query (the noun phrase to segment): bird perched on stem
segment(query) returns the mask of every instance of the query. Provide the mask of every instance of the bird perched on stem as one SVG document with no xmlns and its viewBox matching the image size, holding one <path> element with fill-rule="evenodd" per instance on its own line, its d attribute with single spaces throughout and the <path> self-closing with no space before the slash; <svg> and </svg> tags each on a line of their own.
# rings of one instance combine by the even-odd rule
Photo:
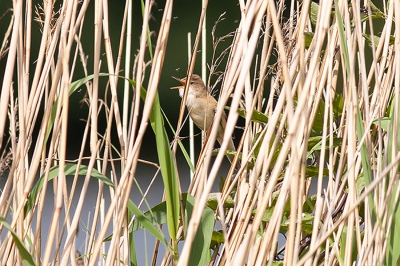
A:
<svg viewBox="0 0 400 266">
<path fill-rule="evenodd" d="M 213 96 L 209 93 L 204 83 L 199 75 L 193 74 L 190 81 L 186 104 L 189 114 L 195 125 L 203 131 L 209 130 L 213 122 L 217 106 L 217 102 Z M 222 143 L 227 121 L 227 117 L 224 111 L 221 117 L 216 139 L 221 145 Z M 179 93 L 180 97 L 183 97 L 186 84 L 186 77 L 181 79 L 174 77 L 172 77 L 182 84 L 181 86 L 174 87 L 170 89 L 179 89 Z M 231 137 L 228 143 L 227 150 L 235 151 L 235 146 Z M 227 155 L 228 159 L 232 163 L 234 156 L 232 155 Z"/>
</svg>

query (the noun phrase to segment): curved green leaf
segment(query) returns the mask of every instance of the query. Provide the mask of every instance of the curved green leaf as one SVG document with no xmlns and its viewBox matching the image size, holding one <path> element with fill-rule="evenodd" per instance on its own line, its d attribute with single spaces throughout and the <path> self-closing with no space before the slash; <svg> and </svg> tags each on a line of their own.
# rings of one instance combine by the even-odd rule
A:
<svg viewBox="0 0 400 266">
<path fill-rule="evenodd" d="M 19 254 L 21 258 L 24 265 L 36 265 L 32 256 L 18 236 L 15 232 L 11 227 L 11 226 L 6 220 L 3 216 L 0 215 L 0 223 L 2 223 L 10 232 L 13 238 L 13 240 L 19 252 Z"/>
</svg>

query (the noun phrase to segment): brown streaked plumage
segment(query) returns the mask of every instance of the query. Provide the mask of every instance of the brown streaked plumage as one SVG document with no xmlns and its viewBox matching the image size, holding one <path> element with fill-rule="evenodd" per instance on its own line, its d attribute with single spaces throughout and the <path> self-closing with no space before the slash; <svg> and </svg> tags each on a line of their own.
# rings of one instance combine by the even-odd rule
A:
<svg viewBox="0 0 400 266">
<path fill-rule="evenodd" d="M 191 78 L 186 104 L 189 114 L 195 125 L 203 131 L 207 131 L 210 127 L 213 121 L 215 114 L 217 106 L 217 101 L 210 94 L 207 90 L 204 83 L 199 75 L 193 74 Z M 217 136 L 217 140 L 220 144 L 222 143 L 227 121 L 227 116 L 223 112 L 218 129 Z M 174 77 L 172 78 L 176 79 L 183 85 L 171 88 L 172 89 L 179 89 L 180 97 L 183 97 L 184 90 L 186 83 L 186 77 L 181 79 Z M 228 142 L 227 150 L 235 151 L 235 147 L 232 138 Z M 230 155 L 232 156 L 227 156 L 230 162 L 232 162 L 234 156 Z"/>
</svg>

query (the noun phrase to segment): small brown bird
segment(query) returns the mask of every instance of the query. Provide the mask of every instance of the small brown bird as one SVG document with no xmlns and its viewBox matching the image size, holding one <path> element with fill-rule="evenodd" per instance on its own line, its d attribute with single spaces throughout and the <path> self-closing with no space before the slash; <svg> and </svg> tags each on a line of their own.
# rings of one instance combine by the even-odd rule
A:
<svg viewBox="0 0 400 266">
<path fill-rule="evenodd" d="M 193 74 L 190 81 L 189 92 L 188 92 L 186 105 L 190 116 L 196 126 L 205 132 L 209 129 L 213 122 L 217 106 L 217 101 L 210 94 L 206 88 L 204 83 L 199 75 Z M 222 143 L 227 121 L 227 116 L 223 112 L 218 129 L 217 136 L 217 140 L 220 144 Z M 186 77 L 181 79 L 174 77 L 172 78 L 176 79 L 183 85 L 171 88 L 172 89 L 179 89 L 179 93 L 180 97 L 183 97 L 185 85 L 186 85 Z M 231 137 L 228 144 L 227 150 L 235 151 L 235 146 Z M 231 163 L 234 157 L 233 155 L 229 155 L 228 158 Z"/>
</svg>

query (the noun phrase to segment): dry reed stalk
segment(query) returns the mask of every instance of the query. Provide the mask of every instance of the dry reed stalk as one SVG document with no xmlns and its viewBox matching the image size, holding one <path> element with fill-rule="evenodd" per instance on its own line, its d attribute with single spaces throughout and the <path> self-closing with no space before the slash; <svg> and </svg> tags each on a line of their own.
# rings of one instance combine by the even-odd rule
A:
<svg viewBox="0 0 400 266">
<path fill-rule="evenodd" d="M 281 126 L 287 118 L 290 123 L 289 132 L 283 148 L 280 152 L 280 158 L 275 164 L 269 177 L 267 186 L 264 190 L 264 196 L 258 200 L 263 204 L 257 206 L 260 210 L 252 220 L 253 236 L 259 230 L 260 220 L 275 185 L 276 179 L 286 157 L 290 155 L 290 162 L 287 167 L 291 171 L 286 173 L 274 214 L 266 229 L 260 250 L 269 250 L 261 254 L 257 248 L 249 256 L 254 257 L 254 253 L 258 255 L 258 259 L 255 265 L 263 265 L 267 259 L 271 262 L 274 258 L 269 255 L 275 253 L 271 239 L 276 240 L 282 214 L 283 207 L 288 199 L 286 195 L 291 195 L 291 205 L 290 224 L 296 225 L 290 228 L 286 245 L 285 262 L 289 265 L 296 263 L 299 247 L 301 231 L 300 223 L 296 223 L 301 217 L 302 213 L 299 207 L 303 202 L 308 193 L 309 189 L 303 185 L 305 181 L 305 171 L 304 156 L 306 151 L 304 145 L 309 137 L 311 126 L 308 122 L 309 117 L 312 121 L 316 115 L 319 101 L 323 95 L 328 101 L 323 111 L 324 124 L 322 138 L 322 151 L 320 159 L 317 192 L 317 200 L 315 212 L 315 224 L 319 223 L 320 219 L 325 219 L 323 229 L 315 225 L 311 239 L 311 249 L 320 249 L 322 242 L 327 239 L 319 236 L 327 228 L 331 234 L 335 228 L 339 228 L 338 235 L 340 235 L 345 226 L 350 232 L 354 229 L 355 235 L 347 234 L 346 243 L 352 243 L 355 238 L 357 250 L 361 250 L 366 244 L 362 243 L 360 223 L 358 223 L 359 211 L 358 207 L 367 195 L 357 196 L 356 185 L 357 176 L 362 168 L 360 153 L 361 145 L 365 145 L 370 152 L 375 149 L 367 130 L 358 143 L 356 125 L 357 117 L 356 108 L 361 105 L 365 118 L 366 128 L 370 128 L 374 117 L 378 114 L 377 110 L 387 110 L 387 100 L 379 102 L 384 106 L 370 105 L 368 96 L 367 83 L 360 82 L 360 89 L 356 91 L 356 77 L 353 72 L 348 73 L 348 82 L 343 81 L 351 86 L 345 96 L 345 109 L 347 120 L 342 119 L 339 130 L 343 136 L 343 142 L 348 144 L 342 146 L 342 153 L 338 156 L 338 147 L 334 147 L 331 137 L 326 145 L 329 158 L 329 165 L 333 166 L 340 162 L 339 168 L 341 172 L 337 176 L 343 175 L 344 166 L 350 167 L 347 171 L 341 184 L 337 182 L 341 180 L 336 178 L 332 167 L 329 168 L 328 187 L 327 195 L 334 200 L 332 205 L 323 198 L 323 174 L 325 147 L 325 140 L 334 133 L 334 128 L 327 126 L 333 124 L 332 117 L 333 101 L 336 91 L 337 79 L 335 74 L 338 68 L 338 61 L 332 64 L 329 58 L 335 55 L 339 40 L 337 27 L 332 28 L 333 32 L 327 32 L 331 2 L 324 2 L 320 9 L 322 12 L 316 25 L 322 26 L 316 32 L 323 36 L 328 33 L 328 38 L 335 39 L 329 43 L 329 49 L 324 55 L 324 60 L 319 65 L 319 55 L 323 46 L 324 37 L 315 38 L 311 46 L 313 52 L 310 63 L 305 64 L 309 55 L 304 53 L 303 35 L 299 34 L 296 43 L 300 44 L 297 55 L 291 57 L 296 60 L 291 62 L 290 79 L 287 71 L 284 80 L 285 84 L 290 84 L 290 80 L 295 80 L 295 87 L 299 88 L 299 98 L 294 116 L 292 120 L 290 109 L 293 90 L 285 96 L 281 94 L 274 111 L 270 117 L 268 133 L 264 136 L 265 145 L 263 150 L 268 151 L 267 140 L 271 138 L 274 125 L 285 100 L 287 105 L 283 116 L 283 120 L 278 120 Z M 229 242 L 239 243 L 243 241 L 239 246 L 232 247 L 232 252 L 227 255 L 222 254 L 222 259 L 219 263 L 237 265 L 245 262 L 252 245 L 252 238 L 245 234 L 248 225 L 242 221 L 250 221 L 244 210 L 252 210 L 252 206 L 244 203 L 239 195 L 248 193 L 247 186 L 253 187 L 245 179 L 235 178 L 232 182 L 237 183 L 238 189 L 236 196 L 236 203 L 238 207 L 235 213 L 244 212 L 242 218 L 236 218 L 242 222 L 232 221 L 234 235 L 228 233 Z M 355 36 L 349 27 L 350 23 L 348 8 L 344 2 L 338 10 L 345 14 L 346 38 L 354 41 L 349 43 L 350 69 L 354 69 L 355 61 L 355 51 L 364 45 L 364 40 L 361 34 L 361 26 L 359 14 L 355 16 L 356 24 Z M 344 194 L 348 195 L 345 199 L 344 211 L 350 210 L 342 215 L 340 222 L 334 223 L 329 213 L 340 207 Z M 367 67 L 365 61 L 359 57 L 357 64 L 360 68 L 360 81 L 367 81 L 366 71 Z M 382 210 L 387 210 L 387 204 L 391 198 L 392 192 L 380 189 L 386 196 L 382 207 L 376 207 Z M 303 13 L 301 17 L 301 23 L 297 25 L 300 33 L 304 31 L 307 13 Z M 347 249 L 344 254 L 345 263 L 350 264 L 352 260 L 351 249 Z M 326 252 L 326 259 L 332 263 L 335 259 L 335 254 Z M 373 264 L 383 259 L 383 252 L 379 250 L 379 256 L 373 260 Z M 266 170 L 269 166 L 264 164 L 263 170 L 258 170 L 261 176 L 265 176 Z M 385 78 L 392 79 L 391 70 L 386 68 Z M 275 21 L 274 30 L 279 39 L 279 27 Z M 372 100 L 376 101 L 379 90 L 374 90 Z M 304 1 L 303 8 L 310 5 L 310 1 Z M 278 47 L 282 47 L 280 54 L 286 52 L 282 45 L 278 43 Z M 310 263 L 316 263 L 320 257 L 316 256 Z M 358 11 L 359 5 L 354 2 L 353 7 Z M 362 95 L 362 102 L 358 102 L 358 94 Z M 202 195 L 202 199 L 209 191 L 205 190 Z M 340 251 L 339 246 L 335 244 L 336 252 Z M 370 110 L 369 106 L 376 106 L 374 111 Z M 235 241 L 235 236 L 240 237 L 240 242 Z M 387 236 L 382 236 L 380 241 L 385 241 Z M 376 64 L 372 64 L 371 70 L 375 69 Z M 324 89 L 327 81 L 329 90 Z M 390 5 L 389 10 L 389 19 L 391 8 L 395 5 Z M 380 44 L 386 39 L 382 36 Z M 230 262 L 223 260 L 227 258 L 231 258 Z M 261 164 L 253 169 L 254 173 Z M 268 13 L 274 18 L 274 12 Z M 384 61 L 391 65 L 391 60 Z M 393 186 L 396 179 L 391 179 Z M 388 169 L 398 163 L 394 162 Z M 379 143 L 380 152 L 383 146 Z M 394 194 L 397 201 L 397 190 Z M 346 183 L 348 191 L 344 191 Z M 246 101 L 252 100 L 245 96 Z M 283 62 L 283 68 L 288 63 Z M 391 80 L 384 83 L 391 84 Z M 250 193 L 249 200 L 253 200 Z M 297 130 L 303 128 L 307 131 Z M 304 200 L 298 202 L 297 198 Z M 304 258 L 300 264 L 305 263 Z M 326 245 L 326 250 L 331 249 Z M 242 248 L 247 246 L 247 251 Z M 208 177 L 212 179 L 212 173 Z M 245 180 L 243 184 L 239 180 Z M 376 186 L 380 182 L 374 182 Z M 227 246 L 223 252 L 227 252 Z M 230 193 L 231 189 L 225 190 Z M 389 217 L 388 222 L 393 220 Z M 384 96 L 389 94 L 383 92 Z M 246 11 L 251 10 L 246 7 Z M 341 61 L 346 60 L 341 57 Z M 267 111 L 272 109 L 267 107 Z M 244 193 L 240 191 L 244 188 Z M 269 158 L 273 155 L 272 151 Z M 256 173 L 255 177 L 260 176 Z"/>
<path fill-rule="evenodd" d="M 365 59 L 368 31 L 374 36 L 373 14 L 379 12 L 366 1 L 364 21 L 359 1 L 326 1 L 321 1 L 317 14 L 311 14 L 315 5 L 309 0 L 299 2 L 292 1 L 288 23 L 282 22 L 283 2 L 265 1 L 239 1 L 241 20 L 228 49 L 224 50 L 209 71 L 216 74 L 224 56 L 228 54 L 214 123 L 206 138 L 189 191 L 196 198 L 191 218 L 188 222 L 182 206 L 177 238 L 185 237 L 182 252 L 172 251 L 176 242 L 167 248 L 161 265 L 187 265 L 194 240 L 222 162 L 226 148 L 239 116 L 238 109 L 243 109 L 245 123 L 235 159 L 241 167 L 237 172 L 231 167 L 221 192 L 216 196 L 218 205 L 213 218 L 220 223 L 225 240 L 212 249 L 212 264 L 217 265 L 264 265 L 279 261 L 286 265 L 333 265 L 340 264 L 379 265 L 388 263 L 392 246 L 392 230 L 397 228 L 397 207 L 400 195 L 398 172 L 400 159 L 398 143 L 399 113 L 400 61 L 395 51 L 400 49 L 400 4 L 392 0 L 384 10 L 384 23 L 380 38 L 371 40 L 372 63 Z M 3 40 L 0 55 L 8 49 L 0 103 L 0 146 L 8 123 L 10 156 L 1 151 L 1 157 L 12 156 L 12 161 L 0 199 L 0 216 L 10 218 L 9 226 L 34 256 L 35 264 L 77 264 L 76 237 L 89 182 L 94 170 L 105 175 L 111 167 L 110 206 L 105 206 L 105 183 L 99 180 L 96 209 L 88 230 L 85 264 L 111 265 L 118 261 L 127 266 L 131 260 L 130 226 L 135 223 L 134 217 L 127 217 L 127 206 L 139 159 L 139 152 L 148 123 L 163 66 L 172 15 L 172 1 L 166 2 L 151 69 L 143 111 L 139 112 L 141 90 L 146 71 L 145 52 L 150 49 L 147 37 L 153 1 L 147 0 L 144 5 L 143 20 L 139 51 L 131 74 L 125 73 L 126 78 L 135 77 L 134 106 L 128 107 L 129 85 L 125 87 L 123 106 L 117 100 L 118 75 L 123 54 L 125 30 L 130 34 L 131 1 L 126 3 L 117 56 L 113 54 L 110 39 L 107 1 L 95 1 L 93 70 L 93 85 L 87 84 L 89 113 L 76 166 L 88 165 L 82 189 L 77 187 L 79 170 L 75 171 L 71 189 L 67 185 L 67 134 L 70 105 L 69 91 L 79 56 L 87 73 L 85 54 L 80 42 L 89 1 L 67 1 L 55 13 L 53 3 L 47 2 L 37 11 L 42 28 L 41 45 L 36 59 L 35 72 L 31 70 L 32 3 L 15 1 L 10 25 L 5 38 L 10 37 L 9 48 Z M 1 239 L 0 256 L 2 264 L 21 265 L 23 261 L 13 235 L 9 232 Z M 211 161 L 218 123 L 230 97 L 231 103 L 226 129 L 226 137 L 212 166 Z M 48 236 L 42 244 L 45 195 L 50 189 L 54 189 L 54 207 Z M 99 79 L 103 42 L 105 50 L 111 99 L 101 100 Z M 43 177 L 42 188 L 30 209 L 24 213 L 38 174 Z M 120 159 L 114 160 L 112 153 L 111 135 L 114 122 L 117 130 Z M 204 21 L 207 5 L 204 1 L 193 51 L 197 51 L 201 31 L 205 29 Z M 104 137 L 99 138 L 99 113 L 104 107 L 107 124 Z M 315 123 L 320 123 L 319 139 L 320 147 L 312 152 L 309 146 L 315 136 Z M 305 205 L 311 201 L 312 179 L 316 185 L 312 211 L 304 211 Z M 268 100 L 263 95 L 266 75 L 272 75 Z M 181 106 L 176 135 L 178 140 L 184 112 L 185 95 Z M 266 115 L 268 122 L 254 122 L 253 110 Z M 187 71 L 189 76 L 193 72 L 196 56 L 194 52 Z M 273 50 L 280 58 L 274 67 L 270 64 Z M 85 143 L 90 142 L 91 156 L 84 157 Z M 37 139 L 30 140 L 36 124 L 40 129 Z M 71 206 L 78 188 L 77 205 L 72 215 Z M 226 208 L 222 205 L 230 198 L 234 198 L 234 206 Z M 107 246 L 103 241 L 109 229 L 113 232 Z M 120 163 L 122 174 L 116 177 L 116 160 Z M 126 68 L 130 69 L 130 52 L 126 52 Z M 53 165 L 59 169 L 56 177 L 50 175 Z M 282 244 L 278 239 L 283 229 L 286 239 Z M 159 252 L 157 243 L 153 256 L 154 265 Z M 313 35 L 311 42 L 306 44 L 308 33 Z M 2 221 L 0 231 L 7 229 Z M 178 142 L 170 149 L 175 152 Z M 336 110 L 341 103 L 340 115 Z M 41 106 L 45 111 L 39 116 Z M 29 73 L 33 73 L 31 85 Z M 100 254 L 108 254 L 103 260 Z"/>
</svg>

